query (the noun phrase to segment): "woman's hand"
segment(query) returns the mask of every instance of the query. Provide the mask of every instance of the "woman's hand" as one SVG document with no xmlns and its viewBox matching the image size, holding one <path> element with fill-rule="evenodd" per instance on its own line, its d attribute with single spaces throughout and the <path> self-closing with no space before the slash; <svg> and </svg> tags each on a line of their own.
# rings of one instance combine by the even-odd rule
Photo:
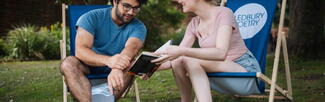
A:
<svg viewBox="0 0 325 102">
<path fill-rule="evenodd" d="M 173 60 L 179 57 L 179 56 L 183 56 L 185 51 L 184 52 L 185 48 L 183 47 L 178 46 L 170 45 L 172 46 L 168 46 L 166 49 L 166 50 L 161 51 L 154 53 L 159 55 L 163 56 L 159 58 L 151 61 L 151 62 L 155 63 L 159 65 L 165 62 Z"/>
</svg>

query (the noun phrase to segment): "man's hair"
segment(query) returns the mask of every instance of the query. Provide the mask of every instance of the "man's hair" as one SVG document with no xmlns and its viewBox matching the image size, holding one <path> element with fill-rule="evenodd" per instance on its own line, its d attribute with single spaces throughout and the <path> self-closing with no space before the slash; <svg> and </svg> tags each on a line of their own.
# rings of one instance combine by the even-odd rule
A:
<svg viewBox="0 0 325 102">
<path fill-rule="evenodd" d="M 146 4 L 147 2 L 147 0 L 136 0 L 139 4 L 140 6 Z M 118 3 L 122 0 L 110 0 L 111 4 L 114 5 L 114 1 L 116 1 L 118 5 Z"/>
</svg>

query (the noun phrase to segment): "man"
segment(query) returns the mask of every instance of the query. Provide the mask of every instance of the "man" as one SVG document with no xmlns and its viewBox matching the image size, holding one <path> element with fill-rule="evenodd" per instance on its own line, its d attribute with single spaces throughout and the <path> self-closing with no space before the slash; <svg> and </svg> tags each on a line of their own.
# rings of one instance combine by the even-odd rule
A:
<svg viewBox="0 0 325 102">
<path fill-rule="evenodd" d="M 141 5 L 146 3 L 147 0 L 113 0 L 113 7 L 93 10 L 81 16 L 77 22 L 76 49 L 76 56 L 70 56 L 63 60 L 60 67 L 61 72 L 65 77 L 65 81 L 75 99 L 76 99 L 82 102 L 91 102 L 91 85 L 89 80 L 84 76 L 91 73 L 109 73 L 107 79 L 110 92 L 114 93 L 117 98 L 121 95 L 125 88 L 129 78 L 126 73 L 126 69 L 130 67 L 130 63 L 131 61 L 142 47 L 146 36 L 146 29 L 143 23 L 139 19 L 134 18 L 140 10 Z"/>
</svg>

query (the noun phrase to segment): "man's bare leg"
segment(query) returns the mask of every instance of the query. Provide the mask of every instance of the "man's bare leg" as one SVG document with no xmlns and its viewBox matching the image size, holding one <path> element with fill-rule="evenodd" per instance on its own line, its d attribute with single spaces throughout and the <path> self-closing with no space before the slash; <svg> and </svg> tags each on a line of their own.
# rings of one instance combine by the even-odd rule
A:
<svg viewBox="0 0 325 102">
<path fill-rule="evenodd" d="M 65 79 L 65 81 L 71 92 L 75 99 L 76 98 L 78 101 L 83 102 L 91 102 L 91 85 L 89 80 L 85 75 L 89 73 L 91 73 L 90 72 L 87 66 L 86 66 L 82 63 L 75 57 L 74 56 L 70 56 L 66 58 L 61 62 L 60 69 L 61 73 L 64 75 Z"/>
</svg>

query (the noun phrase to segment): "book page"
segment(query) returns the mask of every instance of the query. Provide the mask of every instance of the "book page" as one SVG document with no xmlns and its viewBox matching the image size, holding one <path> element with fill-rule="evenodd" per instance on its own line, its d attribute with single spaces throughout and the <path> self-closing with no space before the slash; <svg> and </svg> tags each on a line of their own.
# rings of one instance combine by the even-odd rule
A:
<svg viewBox="0 0 325 102">
<path fill-rule="evenodd" d="M 163 45 L 154 52 L 156 52 L 166 50 L 166 48 L 170 45 L 172 45 L 172 40 L 167 41 L 164 45 Z"/>
</svg>

